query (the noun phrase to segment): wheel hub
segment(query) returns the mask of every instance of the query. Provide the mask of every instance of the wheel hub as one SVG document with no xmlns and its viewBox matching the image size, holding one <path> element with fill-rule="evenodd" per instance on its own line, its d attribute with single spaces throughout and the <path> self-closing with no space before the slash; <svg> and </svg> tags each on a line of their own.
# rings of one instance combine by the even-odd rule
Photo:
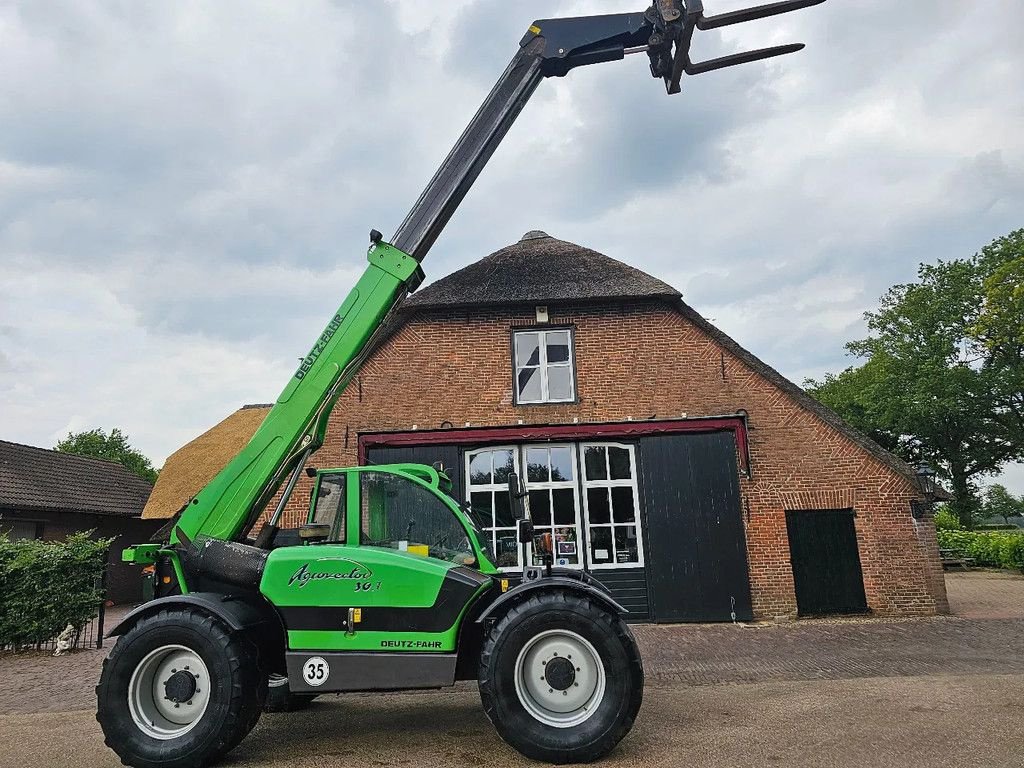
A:
<svg viewBox="0 0 1024 768">
<path fill-rule="evenodd" d="M 576 675 L 575 667 L 568 659 L 560 657 L 555 657 L 545 664 L 545 679 L 550 687 L 556 691 L 564 691 L 572 687 L 575 681 Z"/>
<path fill-rule="evenodd" d="M 163 683 L 165 692 L 165 698 L 171 702 L 180 704 L 191 700 L 196 693 L 197 685 L 196 677 L 189 671 L 183 670 L 176 671 Z"/>
<path fill-rule="evenodd" d="M 213 684 L 203 659 L 193 650 L 183 645 L 164 645 L 150 652 L 138 663 L 129 682 L 128 695 L 129 712 L 135 725 L 145 734 L 155 739 L 168 740 L 182 736 L 196 726 L 206 712 Z"/>
<path fill-rule="evenodd" d="M 529 640 L 519 653 L 516 662 L 515 689 L 520 702 L 530 715 L 546 725 L 561 728 L 575 727 L 594 714 L 604 697 L 606 676 L 603 662 L 593 645 L 582 636 L 569 630 L 558 629 L 542 632 Z"/>
</svg>

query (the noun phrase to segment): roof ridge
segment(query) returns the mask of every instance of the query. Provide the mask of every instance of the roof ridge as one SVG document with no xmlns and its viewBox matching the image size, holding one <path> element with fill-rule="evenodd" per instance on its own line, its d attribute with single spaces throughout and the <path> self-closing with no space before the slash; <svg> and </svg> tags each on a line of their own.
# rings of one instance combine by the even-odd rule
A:
<svg viewBox="0 0 1024 768">
<path fill-rule="evenodd" d="M 564 303 L 661 297 L 681 297 L 680 292 L 671 285 L 633 265 L 589 247 L 548 235 L 540 236 L 537 230 L 527 233 L 522 240 L 507 245 L 430 283 L 407 299 L 407 310 L 560 302 Z"/>
<path fill-rule="evenodd" d="M 53 448 L 45 448 L 28 444 L 7 440 L 0 439 L 0 444 L 4 444 L 43 452 L 72 457 L 79 459 L 97 461 L 115 466 L 120 466 L 130 472 L 124 465 L 115 460 L 63 451 Z"/>
</svg>

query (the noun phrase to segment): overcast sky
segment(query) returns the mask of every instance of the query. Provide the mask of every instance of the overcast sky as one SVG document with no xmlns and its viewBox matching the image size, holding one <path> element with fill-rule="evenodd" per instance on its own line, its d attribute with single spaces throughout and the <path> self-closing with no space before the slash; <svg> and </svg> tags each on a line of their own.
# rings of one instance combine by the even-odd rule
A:
<svg viewBox="0 0 1024 768">
<path fill-rule="evenodd" d="M 118 426 L 159 466 L 167 455 L 244 403 L 272 401 L 363 268 L 369 228 L 391 234 L 513 53 L 529 21 L 539 17 L 642 10 L 644 0 L 363 2 L 25 2 L 0 2 L 0 438 L 49 447 L 71 430 Z M 442 276 L 538 229 L 595 248 L 672 283 L 696 309 L 796 382 L 850 365 L 842 344 L 863 334 L 862 315 L 891 284 L 913 279 L 918 262 L 969 255 L 992 239 L 1024 225 L 1024 4 L 1018 0 L 831 0 L 822 7 L 698 37 L 697 55 L 711 56 L 755 46 L 802 40 L 809 48 L 794 56 L 688 79 L 681 96 L 667 97 L 640 55 L 544 83 L 437 244 L 425 265 L 430 279 Z M 735 0 L 704 0 L 710 14 L 747 5 Z M 1005 480 L 1024 492 L 1024 470 L 1014 467 Z"/>
</svg>

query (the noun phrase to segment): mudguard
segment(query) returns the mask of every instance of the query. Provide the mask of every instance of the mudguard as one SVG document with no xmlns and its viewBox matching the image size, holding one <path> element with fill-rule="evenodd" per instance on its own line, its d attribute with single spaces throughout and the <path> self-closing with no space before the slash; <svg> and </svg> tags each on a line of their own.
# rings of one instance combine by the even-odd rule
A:
<svg viewBox="0 0 1024 768">
<path fill-rule="evenodd" d="M 165 609 L 182 607 L 197 608 L 220 619 L 232 629 L 238 631 L 252 628 L 261 624 L 268 624 L 280 626 L 280 622 L 272 606 L 260 597 L 245 595 L 230 595 L 208 592 L 199 592 L 186 595 L 172 595 L 152 600 L 134 609 L 106 634 L 108 638 L 123 634 L 129 630 L 140 620 Z"/>
<path fill-rule="evenodd" d="M 531 594 L 551 590 L 568 590 L 591 598 L 616 614 L 625 614 L 629 612 L 611 597 L 603 586 L 591 579 L 583 579 L 578 576 L 557 576 L 535 578 L 524 581 L 503 594 L 486 608 L 477 619 L 475 623 L 480 624 L 501 613 L 503 606 L 507 606 Z"/>
</svg>

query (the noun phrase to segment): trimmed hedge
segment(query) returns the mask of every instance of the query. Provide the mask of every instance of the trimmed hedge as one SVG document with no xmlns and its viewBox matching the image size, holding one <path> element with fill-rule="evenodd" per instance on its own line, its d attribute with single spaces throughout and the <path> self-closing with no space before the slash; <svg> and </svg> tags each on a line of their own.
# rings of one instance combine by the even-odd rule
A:
<svg viewBox="0 0 1024 768">
<path fill-rule="evenodd" d="M 977 565 L 1020 570 L 1024 571 L 1024 532 L 991 531 L 937 530 L 939 548 L 952 550 L 960 557 L 972 557 Z"/>
<path fill-rule="evenodd" d="M 37 540 L 11 541 L 0 534 L 0 648 L 30 646 L 51 640 L 70 624 L 79 629 L 97 615 L 102 596 L 98 586 L 106 564 L 108 549 L 112 539 L 91 540 L 89 531 L 71 534 L 65 541 L 46 542 Z"/>
</svg>

